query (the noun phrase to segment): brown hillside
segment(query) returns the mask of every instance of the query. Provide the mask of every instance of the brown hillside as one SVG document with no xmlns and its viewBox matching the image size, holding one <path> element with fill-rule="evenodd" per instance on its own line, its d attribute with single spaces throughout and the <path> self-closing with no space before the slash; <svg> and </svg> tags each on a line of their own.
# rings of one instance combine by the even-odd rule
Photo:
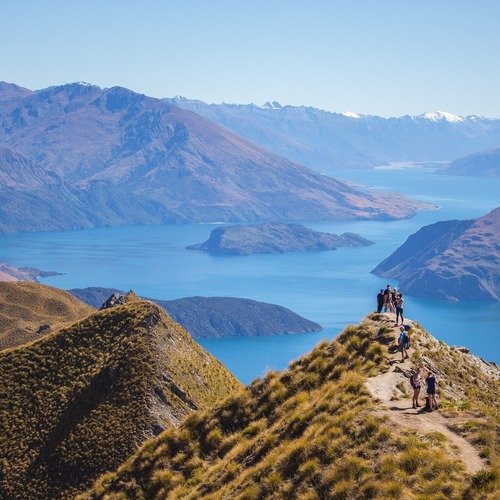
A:
<svg viewBox="0 0 500 500">
<path fill-rule="evenodd" d="M 373 498 L 428 499 L 497 498 L 495 490 L 497 475 L 499 409 L 498 405 L 499 369 L 475 357 L 439 342 L 417 325 L 413 337 L 412 357 L 403 363 L 396 362 L 394 317 L 373 314 L 357 326 L 348 326 L 333 342 L 322 342 L 311 352 L 293 363 L 286 371 L 269 373 L 212 411 L 194 413 L 177 429 L 170 429 L 147 443 L 115 472 L 104 475 L 82 499 L 268 499 L 360 499 Z M 416 412 L 405 398 L 410 386 L 403 374 L 414 365 L 432 368 L 437 376 L 441 409 L 436 413 Z M 392 395 L 386 399 L 386 374 L 398 378 L 388 385 Z"/>
<path fill-rule="evenodd" d="M 20 345 L 37 339 L 46 332 L 39 333 L 40 326 L 49 325 L 53 331 L 65 324 L 70 324 L 92 313 L 94 309 L 65 291 L 32 282 L 0 282 L 0 350 Z"/>
<path fill-rule="evenodd" d="M 214 358 L 197 344 L 184 329 L 170 319 L 159 307 L 144 301 L 134 301 L 121 306 L 97 312 L 74 324 L 32 343 L 0 352 L 0 498 L 17 499 L 70 497 L 90 486 L 93 480 L 105 471 L 114 469 L 146 439 L 179 422 L 185 416 L 194 410 L 209 408 L 241 386 L 236 379 Z"/>
</svg>

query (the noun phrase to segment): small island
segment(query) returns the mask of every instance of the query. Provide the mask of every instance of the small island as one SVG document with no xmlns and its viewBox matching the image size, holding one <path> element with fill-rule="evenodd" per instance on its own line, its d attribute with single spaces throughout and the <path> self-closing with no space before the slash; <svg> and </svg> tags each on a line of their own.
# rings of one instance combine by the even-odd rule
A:
<svg viewBox="0 0 500 500">
<path fill-rule="evenodd" d="M 187 329 L 194 338 L 214 338 L 236 336 L 257 336 L 314 332 L 321 331 L 322 326 L 303 317 L 283 306 L 243 298 L 225 297 L 204 297 L 196 296 L 170 300 L 164 300 L 145 298 L 159 305 L 177 322 Z M 113 288 L 90 287 L 68 290 L 72 295 L 98 309 L 112 294 L 122 295 L 126 292 Z"/>
<path fill-rule="evenodd" d="M 372 241 L 366 239 L 355 233 L 344 233 L 340 235 L 316 231 L 297 224 L 273 223 L 264 223 L 253 225 L 240 225 L 220 227 L 212 230 L 209 239 L 203 243 L 187 246 L 186 249 L 204 251 L 218 255 L 240 255 L 263 254 L 273 254 L 291 252 L 334 250 L 340 247 L 352 247 L 373 245 Z"/>
</svg>

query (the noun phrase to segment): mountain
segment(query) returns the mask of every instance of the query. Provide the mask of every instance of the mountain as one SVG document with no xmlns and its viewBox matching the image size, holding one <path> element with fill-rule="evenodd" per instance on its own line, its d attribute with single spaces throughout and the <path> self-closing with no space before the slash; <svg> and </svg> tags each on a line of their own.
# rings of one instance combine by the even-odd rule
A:
<svg viewBox="0 0 500 500">
<path fill-rule="evenodd" d="M 392 316 L 373 314 L 357 326 L 349 326 L 333 341 L 320 343 L 312 352 L 295 361 L 285 371 L 269 373 L 206 413 L 193 413 L 176 429 L 168 430 L 147 443 L 115 471 L 104 475 L 79 499 L 130 498 L 333 498 L 344 499 L 381 498 L 495 498 L 497 476 L 494 468 L 499 445 L 494 433 L 499 413 L 496 401 L 500 374 L 498 367 L 437 341 L 415 322 L 412 359 L 398 364 L 399 354 L 394 352 L 397 333 Z M 421 409 L 412 409 L 408 376 L 414 363 L 434 372 L 438 382 L 440 411 L 427 413 Z"/>
<path fill-rule="evenodd" d="M 452 161 L 444 170 L 444 172 L 457 175 L 461 175 L 483 177 L 491 177 L 493 178 L 500 177 L 500 146 L 483 151 Z"/>
<path fill-rule="evenodd" d="M 399 279 L 399 288 L 412 295 L 424 297 L 450 300 L 495 301 L 500 300 L 500 208 L 496 208 L 486 215 L 474 220 L 456 220 L 440 222 L 424 227 L 409 237 L 406 242 L 372 271 L 376 275 Z"/>
<path fill-rule="evenodd" d="M 7 209 L 0 215 L 0 230 L 40 230 L 124 224 L 179 222 L 346 219 L 392 219 L 412 216 L 416 210 L 430 208 L 427 204 L 396 195 L 360 190 L 337 180 L 323 176 L 301 165 L 276 155 L 198 115 L 161 100 L 152 98 L 118 87 L 107 89 L 81 83 L 53 87 L 13 97 L 16 93 L 4 84 L 0 89 L 11 97 L 0 97 L 0 145 L 13 151 L 6 168 L 10 180 L 18 169 L 26 170 L 26 182 L 2 189 Z M 39 205 L 42 215 L 39 221 L 31 216 Z M 46 176 L 39 180 L 41 168 Z"/>
<path fill-rule="evenodd" d="M 36 281 L 39 279 L 37 278 L 60 275 L 63 274 L 53 271 L 44 271 L 37 268 L 31 267 L 20 267 L 20 268 L 4 263 L 0 263 L 0 281 Z"/>
<path fill-rule="evenodd" d="M 38 339 L 43 335 L 61 328 L 65 324 L 71 324 L 91 314 L 94 310 L 82 301 L 78 300 L 68 292 L 36 283 L 24 282 L 0 282 L 0 350 L 15 347 Z"/>
<path fill-rule="evenodd" d="M 221 227 L 212 230 L 209 239 L 203 243 L 191 245 L 185 248 L 192 250 L 199 250 L 222 255 L 246 255 L 264 253 L 279 253 L 309 251 L 332 250 L 345 246 L 366 246 L 374 243 L 354 233 L 346 233 L 339 235 L 315 231 L 298 224 L 263 223 L 256 225 L 240 225 Z"/>
<path fill-rule="evenodd" d="M 184 329 L 174 322 L 157 306 L 145 301 L 131 300 L 125 305 L 97 312 L 71 325 L 46 336 L 31 344 L 0 352 L 0 498 L 13 499 L 74 498 L 74 494 L 89 487 L 97 476 L 115 468 L 149 438 L 159 433 L 166 427 L 176 426 L 188 413 L 209 408 L 240 388 L 240 384 L 219 362 L 197 344 Z"/>
<path fill-rule="evenodd" d="M 227 128 L 239 135 L 275 153 L 319 171 L 336 169 L 367 168 L 399 161 L 444 162 L 484 149 L 498 145 L 500 134 L 500 119 L 492 120 L 475 116 L 461 117 L 445 112 L 431 112 L 416 116 L 406 116 L 395 118 L 387 118 L 350 112 L 334 113 L 307 106 L 282 106 L 278 103 L 268 103 L 261 107 L 254 104 L 245 105 L 235 104 L 208 104 L 198 100 L 176 97 L 165 101 L 195 112 Z"/>
<path fill-rule="evenodd" d="M 189 331 L 194 338 L 216 338 L 230 336 L 242 336 L 273 335 L 283 333 L 300 333 L 318 331 L 322 329 L 320 325 L 305 318 L 282 306 L 242 298 L 222 297 L 189 297 L 171 300 L 146 299 L 159 305 L 177 322 Z M 119 290 L 108 288 L 89 287 L 82 289 L 70 289 L 69 293 L 94 307 L 100 307 L 112 293 L 125 293 Z"/>
</svg>

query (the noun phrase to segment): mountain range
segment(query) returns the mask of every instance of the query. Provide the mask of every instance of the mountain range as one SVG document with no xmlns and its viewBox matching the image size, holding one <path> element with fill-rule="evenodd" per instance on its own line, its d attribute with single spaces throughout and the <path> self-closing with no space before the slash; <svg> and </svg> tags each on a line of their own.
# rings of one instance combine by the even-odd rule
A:
<svg viewBox="0 0 500 500">
<path fill-rule="evenodd" d="M 267 103 L 263 106 L 235 104 L 212 104 L 177 96 L 166 101 L 197 113 L 211 120 L 275 153 L 319 171 L 339 169 L 368 168 L 393 162 L 409 161 L 422 162 L 447 162 L 472 153 L 500 145 L 500 119 L 489 119 L 477 116 L 462 117 L 442 111 L 424 113 L 420 115 L 385 118 L 378 116 L 358 114 L 353 112 L 335 113 L 308 106 L 281 106 L 278 102 Z"/>
<path fill-rule="evenodd" d="M 430 205 L 396 195 L 363 190 L 315 172 L 297 163 L 268 151 L 199 115 L 162 100 L 152 98 L 118 87 L 103 89 L 89 84 L 75 83 L 33 91 L 12 84 L 0 83 L 0 180 L 0 231 L 10 231 L 64 229 L 104 225 L 218 221 L 388 219 L 405 218 Z"/>
<path fill-rule="evenodd" d="M 390 256 L 378 265 L 372 272 L 378 275 L 399 279 L 399 289 L 409 294 L 422 297 L 450 300 L 489 301 L 500 301 L 500 207 L 477 219 L 442 221 L 422 228 L 411 236 Z"/>
</svg>

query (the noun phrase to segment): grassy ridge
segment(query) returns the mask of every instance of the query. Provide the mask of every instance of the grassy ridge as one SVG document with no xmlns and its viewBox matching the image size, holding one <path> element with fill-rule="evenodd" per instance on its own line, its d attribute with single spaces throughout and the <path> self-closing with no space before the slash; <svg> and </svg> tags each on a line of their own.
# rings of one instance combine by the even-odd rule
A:
<svg viewBox="0 0 500 500">
<path fill-rule="evenodd" d="M 0 350 L 17 346 L 41 338 L 38 329 L 41 325 L 49 325 L 53 330 L 65 323 L 72 323 L 92 313 L 95 310 L 65 291 L 32 282 L 0 282 Z"/>
<path fill-rule="evenodd" d="M 192 413 L 178 429 L 170 429 L 147 443 L 115 472 L 102 476 L 82 499 L 236 498 L 241 499 L 280 498 L 461 498 L 493 495 L 495 474 L 491 469 L 471 478 L 444 435 L 435 432 L 427 433 L 397 428 L 379 413 L 380 406 L 368 393 L 364 384 L 366 378 L 387 369 L 387 345 L 393 341 L 393 332 L 376 315 L 357 326 L 349 326 L 334 342 L 323 342 L 284 371 L 270 373 L 211 411 Z M 426 353 L 423 343 L 417 355 L 421 361 Z M 491 411 L 486 419 L 498 418 L 498 409 Z M 450 395 L 449 401 L 459 405 L 461 400 Z M 492 453 L 498 450 L 496 442 L 490 442 Z M 421 341 L 430 336 L 421 332 Z M 491 397 L 485 393 L 484 401 Z"/>
<path fill-rule="evenodd" d="M 126 305 L 98 312 L 73 325 L 25 346 L 0 353 L 0 498 L 42 498 L 71 497 L 75 492 L 87 488 L 99 474 L 115 468 L 147 438 L 174 424 L 195 408 L 202 409 L 212 405 L 239 387 L 239 383 L 221 364 L 194 342 L 186 331 L 176 324 L 155 305 L 142 301 L 132 301 Z"/>
</svg>

